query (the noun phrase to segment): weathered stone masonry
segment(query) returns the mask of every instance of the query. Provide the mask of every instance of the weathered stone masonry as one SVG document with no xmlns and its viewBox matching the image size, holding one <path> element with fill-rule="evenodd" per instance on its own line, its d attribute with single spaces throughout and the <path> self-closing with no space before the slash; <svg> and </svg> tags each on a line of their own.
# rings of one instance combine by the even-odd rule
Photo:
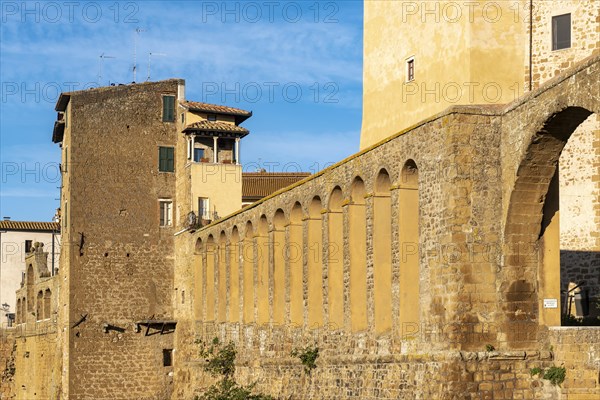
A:
<svg viewBox="0 0 600 400">
<path fill-rule="evenodd" d="M 561 298 L 555 290 L 560 268 L 544 262 L 541 232 L 544 200 L 562 148 L 575 128 L 591 114 L 600 112 L 600 59 L 595 55 L 507 107 L 455 107 L 358 154 L 322 172 L 191 235 L 181 235 L 177 263 L 178 288 L 192 294 L 177 304 L 175 398 L 185 398 L 208 383 L 193 343 L 195 338 L 233 340 L 240 350 L 239 377 L 242 381 L 258 381 L 260 390 L 285 398 L 354 398 L 359 399 L 546 398 L 590 399 L 600 394 L 597 354 L 600 332 L 597 328 L 551 328 L 559 310 L 541 308 L 543 298 Z M 310 377 L 303 375 L 302 366 L 288 355 L 292 348 L 308 344 L 318 345 L 321 350 L 317 372 Z M 561 389 L 530 377 L 529 368 L 563 364 L 567 367 L 567 380 Z M 403 207 L 410 191 L 418 191 L 418 232 L 403 232 Z M 340 276 L 330 256 L 336 240 L 335 231 L 329 229 L 341 207 L 343 231 L 343 268 Z M 405 282 L 410 273 L 410 257 L 416 244 L 418 248 L 418 279 Z M 381 223 L 382 204 L 392 218 L 389 229 Z M 378 262 L 382 250 L 391 251 L 390 264 Z M 410 300 L 402 296 L 404 287 L 418 288 Z M 293 317 L 299 295 L 302 317 Z M 342 316 L 332 311 L 341 297 Z M 416 188 L 407 184 L 415 174 L 419 178 Z M 380 308 L 391 310 L 389 325 Z M 300 247 L 300 254 L 278 251 Z M 493 345 L 497 351 L 485 353 L 486 344 Z M 321 229 L 321 235 L 314 236 L 314 223 Z M 283 275 L 285 290 L 277 289 Z M 381 284 L 391 275 L 391 286 Z M 310 299 L 321 295 L 322 304 Z M 381 301 L 381 290 L 390 304 Z M 405 320 L 416 309 L 415 318 Z M 238 292 L 231 297 L 233 284 Z"/>
</svg>

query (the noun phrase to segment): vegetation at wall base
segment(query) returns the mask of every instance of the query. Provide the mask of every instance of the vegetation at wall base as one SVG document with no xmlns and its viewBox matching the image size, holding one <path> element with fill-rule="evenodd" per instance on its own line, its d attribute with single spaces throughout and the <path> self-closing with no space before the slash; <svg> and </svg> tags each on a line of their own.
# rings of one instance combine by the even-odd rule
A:
<svg viewBox="0 0 600 400">
<path fill-rule="evenodd" d="M 237 383 L 233 377 L 235 370 L 235 360 L 237 353 L 233 341 L 223 347 L 219 340 L 216 336 L 210 344 L 198 339 L 194 342 L 200 346 L 200 356 L 206 359 L 204 370 L 213 376 L 222 378 L 211 386 L 201 395 L 194 397 L 194 400 L 276 400 L 268 395 L 252 393 L 256 383 L 244 386 Z"/>
<path fill-rule="evenodd" d="M 539 367 L 532 368 L 529 373 L 533 376 L 537 375 L 542 378 L 550 381 L 554 385 L 560 387 L 564 381 L 566 377 L 566 368 L 562 367 L 553 366 L 545 370 Z"/>
</svg>

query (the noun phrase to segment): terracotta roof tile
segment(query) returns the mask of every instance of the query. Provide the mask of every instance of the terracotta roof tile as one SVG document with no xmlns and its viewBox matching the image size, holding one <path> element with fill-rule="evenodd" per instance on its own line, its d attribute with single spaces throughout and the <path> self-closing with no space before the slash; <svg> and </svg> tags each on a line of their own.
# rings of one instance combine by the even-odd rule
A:
<svg viewBox="0 0 600 400">
<path fill-rule="evenodd" d="M 23 231 L 41 231 L 56 232 L 60 231 L 60 224 L 56 222 L 42 222 L 22 221 L 18 221 L 2 220 L 0 223 L 0 230 Z"/>
<path fill-rule="evenodd" d="M 295 183 L 311 175 L 310 173 L 277 173 L 258 172 L 254 173 L 242 173 L 242 199 L 246 201 L 254 201 L 267 196 L 277 191 Z"/>
<path fill-rule="evenodd" d="M 199 121 L 191 124 L 186 127 L 184 131 L 194 131 L 215 132 L 238 133 L 245 137 L 249 132 L 248 130 L 242 127 L 232 124 L 224 122 L 216 121 Z"/>
<path fill-rule="evenodd" d="M 243 116 L 249 117 L 252 116 L 252 112 L 232 107 L 207 103 L 192 101 L 186 101 L 181 104 L 191 110 L 198 111 L 202 111 L 212 113 L 218 113 Z"/>
</svg>

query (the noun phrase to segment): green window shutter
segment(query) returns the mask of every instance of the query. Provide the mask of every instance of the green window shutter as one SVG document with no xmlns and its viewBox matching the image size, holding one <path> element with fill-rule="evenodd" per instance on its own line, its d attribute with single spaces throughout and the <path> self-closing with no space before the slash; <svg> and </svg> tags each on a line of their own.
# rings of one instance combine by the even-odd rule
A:
<svg viewBox="0 0 600 400">
<path fill-rule="evenodd" d="M 163 96 L 163 122 L 174 122 L 175 120 L 175 96 Z"/>
<path fill-rule="evenodd" d="M 163 147 L 159 147 L 159 171 L 165 171 L 165 166 L 164 162 L 165 158 L 165 148 Z"/>
<path fill-rule="evenodd" d="M 166 160 L 167 166 L 167 171 L 170 172 L 174 172 L 174 148 L 167 148 L 167 162 Z"/>
<path fill-rule="evenodd" d="M 159 147 L 159 172 L 174 172 L 174 147 Z"/>
</svg>

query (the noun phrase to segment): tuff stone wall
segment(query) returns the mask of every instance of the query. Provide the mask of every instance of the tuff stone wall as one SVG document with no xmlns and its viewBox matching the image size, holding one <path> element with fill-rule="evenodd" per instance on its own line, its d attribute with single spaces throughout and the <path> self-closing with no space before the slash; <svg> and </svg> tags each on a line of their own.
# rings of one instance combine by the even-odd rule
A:
<svg viewBox="0 0 600 400">
<path fill-rule="evenodd" d="M 0 328 L 0 395 L 0 399 L 10 400 L 15 399 L 16 391 L 14 378 L 16 370 L 15 368 L 16 344 L 14 334 L 14 329 L 10 328 Z"/>
<path fill-rule="evenodd" d="M 560 223 L 560 238 L 561 246 L 560 263 L 565 267 L 561 271 L 561 291 L 565 291 L 569 282 L 586 283 L 581 287 L 591 295 L 591 310 L 593 314 L 599 313 L 595 308 L 596 297 L 600 296 L 600 261 L 596 256 L 600 248 L 600 239 L 597 234 L 600 230 L 600 184 L 598 173 L 600 166 L 599 152 L 600 132 L 600 117 L 593 115 L 580 125 L 570 138 L 563 151 L 559 161 Z M 562 1 L 534 1 L 531 50 L 531 76 L 529 76 L 529 63 L 526 67 L 526 88 L 529 84 L 530 77 L 533 90 L 600 49 L 600 7 L 596 1 L 590 0 L 582 1 L 560 0 Z M 552 51 L 552 17 L 571 13 L 571 47 L 559 50 Z M 560 296 L 564 302 L 564 294 Z"/>
<path fill-rule="evenodd" d="M 174 398 L 188 398 L 211 382 L 202 370 L 195 339 L 234 341 L 239 352 L 238 378 L 244 382 L 257 381 L 259 390 L 284 398 L 396 398 L 409 396 L 416 399 L 501 398 L 575 398 L 600 394 L 596 356 L 597 328 L 548 332 L 550 317 L 558 311 L 542 308 L 543 299 L 555 294 L 545 285 L 548 278 L 560 282 L 560 270 L 546 265 L 539 242 L 544 200 L 561 151 L 573 130 L 593 112 L 600 112 L 599 58 L 592 58 L 506 108 L 490 107 L 452 108 L 287 189 L 273 195 L 198 232 L 180 235 L 177 267 L 178 289 L 192 294 L 182 303 L 177 302 L 176 362 Z M 405 278 L 402 261 L 408 254 L 399 229 L 404 191 L 408 190 L 403 172 L 410 162 L 417 167 L 419 200 L 419 296 L 403 301 L 399 288 Z M 377 283 L 382 278 L 382 265 L 375 263 L 373 236 L 382 231 L 376 217 L 382 171 L 389 177 L 391 216 L 391 245 L 391 329 L 381 332 L 376 329 Z M 329 279 L 336 279 L 329 270 L 331 204 L 338 190 L 342 192 L 343 238 L 343 324 L 331 324 Z M 530 375 L 530 368 L 563 365 L 568 367 L 569 392 Z M 297 360 L 290 357 L 292 348 L 315 345 L 322 350 L 317 369 L 311 377 L 305 376 Z M 310 298 L 312 245 L 317 245 L 317 263 L 322 272 L 323 302 L 316 307 Z M 297 290 L 292 284 L 293 268 L 302 268 L 302 317 L 299 324 L 292 321 L 292 302 Z M 284 323 L 276 323 L 275 310 L 281 299 L 276 290 L 276 268 L 284 268 Z M 348 227 L 356 218 L 356 207 L 364 207 L 365 243 Z M 287 252 L 283 266 L 276 263 L 279 249 L 295 245 L 302 249 L 301 264 Z M 310 232 L 316 202 L 323 233 L 315 239 Z M 357 329 L 352 322 L 357 308 L 366 311 L 366 329 Z M 244 288 L 247 277 L 252 277 L 253 292 L 241 291 L 232 303 L 231 287 Z M 567 346 L 579 335 L 582 339 L 577 349 L 591 358 L 573 359 L 574 348 Z M 416 320 L 401 324 L 407 306 L 419 309 Z M 352 296 L 363 284 L 367 287 L 364 303 Z M 353 260 L 354 249 L 365 246 L 364 260 Z M 354 281 L 359 264 L 367 266 L 361 281 Z M 282 214 L 285 221 L 284 243 L 277 229 Z M 311 315 L 322 315 L 323 325 L 311 325 Z M 301 236 L 296 234 L 298 204 L 301 212 Z M 236 323 L 247 320 L 245 307 L 251 307 L 252 322 Z M 366 188 L 356 197 L 358 182 Z M 234 275 L 230 265 L 241 266 Z M 486 353 L 488 344 L 497 349 Z"/>
<path fill-rule="evenodd" d="M 60 332 L 64 355 L 62 397 L 74 399 L 92 397 L 106 399 L 118 398 L 161 399 L 168 398 L 171 390 L 170 367 L 163 367 L 163 349 L 172 349 L 172 334 L 145 335 L 145 328 L 138 332 L 134 323 L 141 320 L 171 320 L 174 258 L 173 236 L 175 227 L 159 227 L 159 198 L 172 198 L 174 203 L 173 220 L 178 221 L 175 187 L 175 173 L 159 172 L 158 165 L 159 146 L 175 146 L 181 128 L 177 123 L 162 122 L 162 94 L 178 96 L 182 80 L 169 81 L 97 89 L 72 93 L 67 111 L 69 124 L 63 143 L 63 158 L 68 152 L 67 168 L 63 176 L 62 208 L 68 215 L 63 217 L 63 254 L 60 273 L 62 289 Z"/>
</svg>

